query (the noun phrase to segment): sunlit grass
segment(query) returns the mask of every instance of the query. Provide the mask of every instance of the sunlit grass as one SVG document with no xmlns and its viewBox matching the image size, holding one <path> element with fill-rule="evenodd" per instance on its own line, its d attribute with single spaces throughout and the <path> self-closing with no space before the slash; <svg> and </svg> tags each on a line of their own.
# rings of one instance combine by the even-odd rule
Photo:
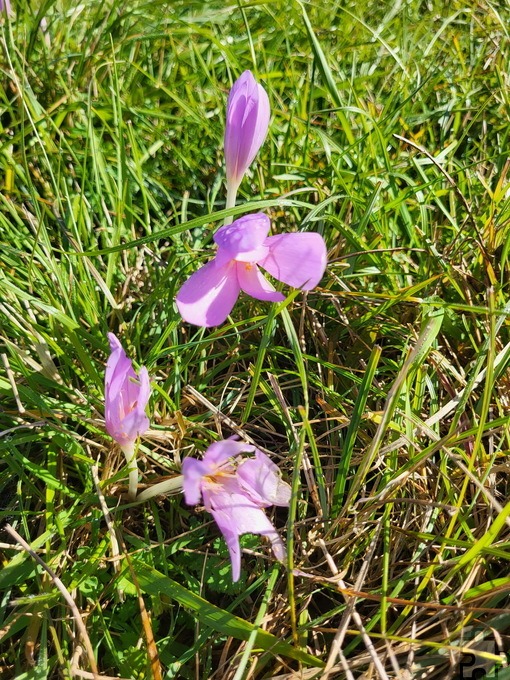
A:
<svg viewBox="0 0 510 680">
<path fill-rule="evenodd" d="M 79 3 L 48 1 L 36 7 L 20 1 L 11 17 L 1 18 L 0 141 L 0 390 L 1 514 L 60 579 L 82 614 L 101 675 L 125 678 L 320 678 L 385 677 L 457 677 L 460 652 L 474 645 L 490 668 L 495 655 L 475 638 L 508 633 L 509 487 L 509 316 L 508 83 L 510 49 L 507 8 L 489 2 L 315 3 L 232 4 L 195 2 Z M 153 380 L 152 427 L 141 443 L 141 490 L 178 474 L 183 457 L 203 453 L 211 441 L 240 433 L 269 453 L 295 491 L 291 507 L 271 515 L 290 549 L 288 567 L 276 563 L 260 536 L 244 536 L 241 581 L 233 585 L 226 546 L 207 514 L 186 506 L 178 494 L 127 504 L 127 466 L 104 430 L 103 386 L 108 330 L 117 333 L 136 366 L 146 365 Z M 227 217 L 259 210 L 271 216 L 275 232 L 314 230 L 325 236 L 330 264 L 320 286 L 306 294 L 285 289 L 287 301 L 273 306 L 242 296 L 225 325 L 205 331 L 182 323 L 172 300 L 185 279 L 213 254 L 212 233 Z M 8 678 L 70 678 L 91 670 L 71 613 L 53 579 L 3 531 L 0 615 L 2 673 Z M 222 143 L 226 96 L 235 78 L 248 67 L 265 86 L 273 108 L 269 135 L 240 190 L 237 207 L 226 212 Z"/>
</svg>

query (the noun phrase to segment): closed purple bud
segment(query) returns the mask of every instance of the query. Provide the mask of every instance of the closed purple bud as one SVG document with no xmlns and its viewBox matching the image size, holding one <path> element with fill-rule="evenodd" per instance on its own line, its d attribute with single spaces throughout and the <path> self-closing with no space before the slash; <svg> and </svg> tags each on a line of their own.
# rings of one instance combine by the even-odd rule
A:
<svg viewBox="0 0 510 680">
<path fill-rule="evenodd" d="M 11 5 L 10 0 L 0 0 L 0 12 L 5 12 L 10 14 L 11 12 Z"/>
<path fill-rule="evenodd" d="M 225 151 L 227 186 L 231 190 L 237 190 L 246 171 L 251 164 L 265 139 L 268 130 L 270 114 L 269 100 L 266 91 L 256 80 L 248 69 L 238 79 L 234 84 L 230 92 L 227 105 L 226 123 L 224 145 Z"/>
</svg>

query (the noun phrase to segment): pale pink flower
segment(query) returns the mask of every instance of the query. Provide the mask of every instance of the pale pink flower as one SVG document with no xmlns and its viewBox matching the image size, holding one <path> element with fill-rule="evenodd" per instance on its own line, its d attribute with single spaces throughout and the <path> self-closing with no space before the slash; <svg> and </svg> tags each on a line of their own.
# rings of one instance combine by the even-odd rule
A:
<svg viewBox="0 0 510 680">
<path fill-rule="evenodd" d="M 150 421 L 145 412 L 150 395 L 150 381 L 146 367 L 141 367 L 138 377 L 133 368 L 131 361 L 127 356 L 120 342 L 113 333 L 108 333 L 111 352 L 107 362 L 105 376 L 105 420 L 106 428 L 111 437 L 119 444 L 126 458 L 130 473 L 130 489 L 129 493 L 132 498 L 136 497 L 137 479 L 138 474 L 135 454 L 135 443 L 138 437 L 145 433 L 150 425 Z"/>
<path fill-rule="evenodd" d="M 184 320 L 195 325 L 210 327 L 223 323 L 232 310 L 241 290 L 257 299 L 275 302 L 283 301 L 286 297 L 276 290 L 260 271 L 259 266 L 281 282 L 303 290 L 310 290 L 318 284 L 323 275 L 327 262 L 327 250 L 322 236 L 316 233 L 294 233 L 269 236 L 270 224 L 269 218 L 262 213 L 248 215 L 220 228 L 213 237 L 218 249 L 216 257 L 193 274 L 183 285 L 176 296 L 177 306 Z"/>
<path fill-rule="evenodd" d="M 232 577 L 234 582 L 239 580 L 241 567 L 241 553 L 239 536 L 246 533 L 261 534 L 270 540 L 274 555 L 280 562 L 285 559 L 285 548 L 278 533 L 262 509 L 274 505 L 288 507 L 291 493 L 290 486 L 281 479 L 278 467 L 261 451 L 252 446 L 231 438 L 212 444 L 206 451 L 202 460 L 187 457 L 183 462 L 183 488 L 186 502 L 191 505 L 196 505 L 202 500 L 207 511 L 211 513 L 226 541 L 232 564 Z M 252 454 L 243 458 L 242 454 Z"/>
</svg>

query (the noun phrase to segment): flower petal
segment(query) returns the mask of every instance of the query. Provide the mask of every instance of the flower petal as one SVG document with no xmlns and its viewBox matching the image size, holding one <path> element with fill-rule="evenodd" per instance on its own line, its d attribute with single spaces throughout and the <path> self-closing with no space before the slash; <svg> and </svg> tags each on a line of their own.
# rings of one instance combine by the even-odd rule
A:
<svg viewBox="0 0 510 680">
<path fill-rule="evenodd" d="M 123 357 L 127 358 L 122 345 L 114 333 L 110 332 L 107 335 L 111 352 L 107 362 L 105 377 L 106 384 L 111 382 L 113 372 L 119 360 Z"/>
<path fill-rule="evenodd" d="M 262 509 L 256 503 L 243 493 L 235 478 L 224 478 L 221 484 L 215 483 L 206 483 L 203 487 L 204 504 L 214 518 L 227 543 L 232 563 L 233 581 L 238 581 L 240 574 L 240 549 L 238 537 L 245 533 L 259 534 L 267 537 L 271 542 L 276 559 L 283 560 L 285 556 L 285 550 L 282 540 Z"/>
<path fill-rule="evenodd" d="M 210 511 L 226 542 L 229 552 L 232 568 L 232 581 L 235 582 L 239 581 L 241 570 L 241 552 L 239 538 L 239 534 L 231 525 L 230 515 L 222 510 Z"/>
<path fill-rule="evenodd" d="M 262 507 L 273 505 L 288 507 L 291 495 L 291 487 L 281 479 L 279 468 L 270 460 L 268 456 L 256 448 L 254 458 L 245 459 L 239 466 L 237 470 L 237 477 L 239 485 L 251 498 L 255 502 Z"/>
<path fill-rule="evenodd" d="M 183 485 L 183 489 L 185 501 L 188 505 L 197 505 L 200 501 L 202 493 L 201 490 L 201 484 L 203 476 L 208 472 L 207 467 L 204 462 L 191 457 L 186 457 L 182 463 Z"/>
<path fill-rule="evenodd" d="M 195 325 L 209 327 L 223 323 L 231 311 L 236 301 L 240 291 L 235 268 L 233 262 L 218 267 L 216 261 L 212 260 L 197 271 L 186 281 L 177 294 L 176 301 L 179 311 L 184 320 Z"/>
<path fill-rule="evenodd" d="M 283 542 L 280 536 L 276 530 L 270 534 L 266 534 L 267 538 L 270 540 L 273 553 L 276 559 L 281 562 L 284 562 L 286 558 L 286 550 Z"/>
<path fill-rule="evenodd" d="M 119 444 L 123 445 L 128 442 L 133 442 L 140 436 L 148 430 L 150 425 L 150 421 L 143 408 L 141 408 L 137 405 L 134 409 L 129 412 L 122 420 L 120 424 L 120 430 L 117 431 L 114 437 Z"/>
<path fill-rule="evenodd" d="M 208 471 L 212 474 L 215 470 L 229 459 L 244 453 L 250 453 L 256 451 L 254 446 L 232 438 L 215 442 L 210 445 L 204 454 L 203 461 L 206 466 Z"/>
<path fill-rule="evenodd" d="M 227 225 L 220 228 L 214 235 L 213 239 L 219 247 L 217 258 L 218 264 L 223 264 L 232 259 L 248 262 L 255 262 L 266 257 L 269 253 L 269 249 L 264 243 L 270 228 L 270 221 L 266 214 L 256 213 L 244 216 Z"/>
<path fill-rule="evenodd" d="M 230 92 L 227 105 L 225 136 L 224 140 L 227 182 L 231 185 L 238 185 L 247 169 L 252 162 L 266 136 L 269 124 L 270 112 L 269 99 L 264 89 L 255 79 L 250 71 L 245 71 L 234 84 Z"/>
<path fill-rule="evenodd" d="M 107 361 L 105 375 L 105 394 L 107 397 L 106 402 L 117 399 L 126 382 L 130 377 L 136 381 L 137 377 L 132 367 L 132 362 L 127 356 L 118 338 L 112 333 L 108 333 L 108 337 L 111 349 L 111 353 Z"/>
<path fill-rule="evenodd" d="M 127 414 L 134 410 L 144 414 L 144 412 L 149 400 L 151 391 L 150 384 L 150 379 L 146 367 L 141 367 L 137 377 L 131 367 L 131 371 L 126 375 L 122 390 L 122 394 L 124 405 L 124 411 Z"/>
<path fill-rule="evenodd" d="M 242 290 L 255 299 L 277 302 L 283 301 L 285 297 L 282 293 L 275 290 L 273 286 L 263 275 L 256 264 L 236 262 L 237 272 L 237 278 Z"/>
<path fill-rule="evenodd" d="M 143 409 L 145 409 L 148 403 L 150 396 L 151 392 L 150 381 L 149 375 L 146 367 L 142 366 L 139 371 L 138 378 L 139 386 L 137 398 L 137 405 Z"/>
<path fill-rule="evenodd" d="M 319 233 L 293 233 L 268 237 L 265 242 L 270 251 L 268 256 L 258 264 L 269 272 L 276 279 L 296 288 L 307 290 L 314 288 L 322 278 L 327 264 L 327 252 L 324 240 Z"/>
</svg>

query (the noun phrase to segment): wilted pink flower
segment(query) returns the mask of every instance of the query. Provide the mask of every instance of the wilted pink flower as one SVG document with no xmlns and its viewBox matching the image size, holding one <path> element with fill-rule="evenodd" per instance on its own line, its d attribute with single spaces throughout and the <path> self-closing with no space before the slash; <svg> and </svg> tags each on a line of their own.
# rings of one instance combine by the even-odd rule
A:
<svg viewBox="0 0 510 680">
<path fill-rule="evenodd" d="M 234 84 L 230 92 L 227 105 L 225 136 L 224 140 L 226 167 L 227 187 L 229 192 L 235 194 L 244 174 L 254 159 L 266 136 L 269 124 L 270 110 L 268 97 L 263 87 L 257 83 L 251 72 L 247 69 Z"/>
<path fill-rule="evenodd" d="M 276 279 L 296 288 L 307 290 L 314 288 L 322 278 L 327 262 L 327 250 L 323 239 L 318 233 L 295 233 L 269 236 L 270 222 L 266 215 L 258 213 L 248 215 L 220 228 L 213 237 L 218 247 L 217 256 L 193 274 L 183 285 L 176 296 L 176 302 L 180 313 L 187 322 L 201 326 L 215 326 L 223 323 L 232 309 L 241 290 L 257 299 L 278 302 L 284 300 L 285 296 L 276 290 L 260 271 L 259 266 L 265 269 Z"/>
<path fill-rule="evenodd" d="M 150 395 L 150 381 L 146 367 L 141 367 L 138 377 L 133 369 L 132 364 L 119 341 L 113 333 L 108 333 L 111 353 L 106 365 L 105 382 L 105 417 L 106 429 L 111 436 L 120 446 L 126 457 L 130 473 L 129 494 L 133 499 L 136 495 L 137 481 L 137 469 L 134 446 L 137 438 L 149 428 L 150 422 L 145 412 Z"/>
<path fill-rule="evenodd" d="M 232 577 L 234 582 L 240 578 L 241 556 L 239 536 L 246 533 L 261 534 L 270 540 L 275 557 L 282 562 L 285 558 L 285 548 L 279 535 L 262 509 L 271 505 L 289 506 L 291 487 L 281 479 L 278 467 L 262 452 L 253 446 L 231 439 L 213 443 L 205 453 L 201 461 L 187 457 L 183 462 L 183 487 L 186 503 L 193 505 L 199 504 L 201 497 L 206 510 L 212 514 L 227 543 L 232 565 Z M 255 454 L 248 458 L 241 458 L 241 454 Z"/>
</svg>

